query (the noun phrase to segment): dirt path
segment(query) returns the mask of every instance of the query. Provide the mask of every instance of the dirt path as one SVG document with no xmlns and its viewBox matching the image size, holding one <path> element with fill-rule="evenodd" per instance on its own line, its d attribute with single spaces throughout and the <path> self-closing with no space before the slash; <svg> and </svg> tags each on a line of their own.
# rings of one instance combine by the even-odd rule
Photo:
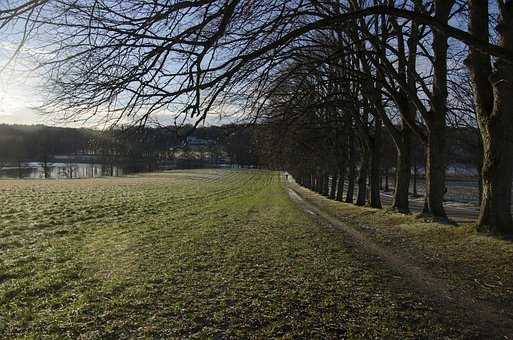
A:
<svg viewBox="0 0 513 340">
<path fill-rule="evenodd" d="M 463 318 L 475 324 L 492 338 L 499 339 L 513 339 L 513 321 L 502 314 L 497 306 L 479 301 L 474 300 L 471 294 L 449 283 L 445 280 L 436 277 L 408 258 L 404 258 L 394 253 L 382 245 L 374 242 L 369 235 L 346 224 L 307 201 L 295 190 L 293 184 L 286 183 L 289 197 L 303 210 L 320 223 L 326 223 L 332 227 L 336 228 L 346 235 L 348 244 L 372 258 L 378 257 L 388 269 L 393 271 L 405 279 L 404 289 L 413 290 L 423 295 L 436 306 L 443 310 L 453 309 L 459 313 L 464 313 Z"/>
</svg>

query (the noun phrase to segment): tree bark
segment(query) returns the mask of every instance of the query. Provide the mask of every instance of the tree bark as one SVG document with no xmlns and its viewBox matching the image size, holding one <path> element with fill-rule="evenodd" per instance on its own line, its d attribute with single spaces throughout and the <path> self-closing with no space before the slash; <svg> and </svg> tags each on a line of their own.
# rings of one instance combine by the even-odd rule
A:
<svg viewBox="0 0 513 340">
<path fill-rule="evenodd" d="M 483 158 L 483 154 L 484 152 L 482 138 L 481 133 L 479 133 L 479 140 L 478 145 L 479 149 L 479 153 L 477 161 L 476 167 L 478 170 L 478 179 L 479 193 L 479 197 L 478 202 L 480 207 L 482 203 L 483 191 L 483 178 L 481 168 L 482 170 L 484 162 Z"/>
<path fill-rule="evenodd" d="M 375 120 L 374 135 L 372 139 L 372 143 L 370 153 L 370 178 L 369 183 L 370 189 L 369 206 L 373 208 L 382 208 L 380 193 L 381 172 L 382 142 L 382 123 L 380 119 L 376 118 Z"/>
<path fill-rule="evenodd" d="M 354 162 L 354 151 L 351 153 L 349 169 L 348 182 L 348 187 L 347 189 L 345 202 L 347 203 L 351 203 L 352 205 L 354 198 L 354 190 L 355 184 L 356 170 Z"/>
<path fill-rule="evenodd" d="M 344 183 L 345 179 L 345 171 L 346 173 L 345 167 L 341 167 L 339 171 L 337 186 L 336 200 L 342 202 L 343 200 Z"/>
<path fill-rule="evenodd" d="M 513 222 L 511 214 L 511 194 L 513 174 L 513 65 L 508 61 L 498 59 L 495 65 L 495 69 L 490 78 L 492 84 L 494 105 L 490 116 L 481 118 L 483 127 L 483 140 L 484 154 L 482 174 L 483 180 L 483 191 L 482 202 L 478 225 L 481 230 L 487 230 L 500 233 L 513 234 Z M 497 28 L 500 35 L 499 44 L 507 48 L 513 48 L 513 3 L 506 3 Z"/>
<path fill-rule="evenodd" d="M 479 230 L 509 234 L 513 234 L 513 222 L 511 214 L 511 194 L 513 175 L 513 139 L 511 135 L 513 128 L 513 67 L 510 61 L 498 58 L 495 65 L 495 69 L 492 73 L 490 57 L 471 47 L 467 65 L 470 69 L 475 97 L 476 111 L 483 145 L 482 190 L 481 207 L 477 225 Z M 488 2 L 473 0 L 470 4 L 470 32 L 484 41 L 488 41 L 489 37 L 488 24 Z M 513 4 L 510 0 L 501 6 L 497 30 L 499 37 L 499 45 L 508 49 L 513 49 Z"/>
<path fill-rule="evenodd" d="M 510 87 L 513 82 L 513 77 L 509 76 L 511 83 L 502 85 L 495 83 L 494 88 L 495 106 L 493 112 L 494 117 L 490 123 L 485 127 L 484 133 L 487 137 L 484 144 L 484 159 L 482 173 L 483 188 L 481 209 L 478 221 L 478 226 L 480 230 L 511 234 L 513 233 L 513 222 L 511 214 L 511 198 L 513 163 L 513 145 L 511 133 L 513 130 L 513 122 L 511 122 L 511 117 L 504 117 L 509 113 L 513 112 L 513 95 L 511 88 L 507 90 L 509 97 L 504 97 L 505 87 Z M 509 71 L 513 76 L 513 68 Z"/>
<path fill-rule="evenodd" d="M 428 141 L 426 150 L 427 154 L 426 175 L 426 181 L 427 213 L 439 218 L 446 219 L 447 216 L 443 206 L 443 200 L 446 190 L 445 182 L 446 160 L 445 127 L 441 125 L 436 124 L 436 126 L 432 126 L 428 137 Z"/>
<path fill-rule="evenodd" d="M 323 176 L 323 182 L 322 195 L 326 197 L 330 196 L 329 195 L 329 187 L 330 189 L 329 182 L 329 175 L 327 171 Z"/>
<path fill-rule="evenodd" d="M 368 174 L 369 158 L 367 150 L 363 150 L 362 155 L 362 159 L 359 170 L 358 185 L 358 192 L 357 199 L 355 204 L 358 206 L 363 206 L 366 204 L 367 194 L 367 180 Z"/>
<path fill-rule="evenodd" d="M 402 90 L 397 97 L 396 102 L 402 118 L 400 129 L 396 129 L 389 121 L 385 120 L 385 126 L 387 126 L 393 139 L 396 149 L 397 154 L 393 201 L 391 209 L 404 213 L 409 213 L 409 187 L 411 175 L 411 151 L 412 147 L 411 143 L 412 139 L 412 131 L 405 120 L 412 119 L 415 115 L 415 107 L 408 102 L 407 96 Z"/>
<path fill-rule="evenodd" d="M 447 109 L 447 52 L 448 48 L 447 35 L 443 32 L 434 29 L 433 33 L 434 71 L 432 101 L 432 108 L 426 120 L 428 131 L 426 150 L 427 155 L 426 172 L 426 190 L 427 204 L 425 212 L 435 217 L 446 220 L 447 216 L 443 206 L 443 199 L 445 192 L 446 150 L 445 124 Z M 438 21 L 447 24 L 452 6 L 454 2 L 450 0 L 435 0 L 435 16 Z"/>
<path fill-rule="evenodd" d="M 335 199 L 336 197 L 337 184 L 338 180 L 338 176 L 335 174 L 334 173 L 331 177 L 331 184 L 329 196 L 330 199 Z"/>
<path fill-rule="evenodd" d="M 425 181 L 425 185 L 424 202 L 422 214 L 429 214 L 428 196 L 427 191 L 427 149 L 426 149 L 424 153 L 424 165 Z"/>
<path fill-rule="evenodd" d="M 18 178 L 21 179 L 22 177 L 21 165 L 21 161 L 19 159 L 17 162 L 17 168 Z"/>
<path fill-rule="evenodd" d="M 413 197 L 418 197 L 417 183 L 418 175 L 418 169 L 417 158 L 415 154 L 415 151 L 413 151 Z"/>
<path fill-rule="evenodd" d="M 318 184 L 316 192 L 322 195 L 323 190 L 324 186 L 324 175 L 321 173 L 322 174 L 318 175 Z"/>
<path fill-rule="evenodd" d="M 397 149 L 397 158 L 395 182 L 395 190 L 393 198 L 392 209 L 393 209 L 402 213 L 409 213 L 409 186 L 411 174 L 410 171 L 411 164 L 410 159 L 410 133 L 405 131 L 402 134 L 400 142 Z"/>
</svg>

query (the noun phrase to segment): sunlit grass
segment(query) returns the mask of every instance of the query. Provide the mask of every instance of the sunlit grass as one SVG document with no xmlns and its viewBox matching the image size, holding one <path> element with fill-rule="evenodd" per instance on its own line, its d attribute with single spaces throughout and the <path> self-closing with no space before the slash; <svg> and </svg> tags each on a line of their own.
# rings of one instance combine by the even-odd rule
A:
<svg viewBox="0 0 513 340">
<path fill-rule="evenodd" d="M 76 338 L 125 337 L 255 337 L 259 338 L 276 337 L 441 337 L 460 333 L 457 324 L 449 320 L 441 321 L 435 312 L 410 291 L 393 290 L 389 285 L 394 276 L 365 262 L 344 245 L 343 237 L 334 229 L 315 223 L 291 202 L 281 184 L 279 174 L 270 172 L 197 170 L 108 179 L 48 181 L 0 181 L 0 333 L 4 338 L 21 337 L 38 338 L 43 336 Z"/>
<path fill-rule="evenodd" d="M 327 199 L 309 190 L 293 185 L 302 196 L 339 219 L 365 232 L 374 239 L 401 256 L 410 258 L 418 264 L 423 266 L 435 275 L 443 278 L 456 287 L 467 289 L 476 299 L 495 303 L 504 309 L 504 313 L 513 319 L 513 242 L 491 235 L 479 233 L 471 222 L 457 225 L 436 223 L 414 214 L 407 215 L 384 209 L 376 209 L 365 207 L 360 207 Z"/>
</svg>

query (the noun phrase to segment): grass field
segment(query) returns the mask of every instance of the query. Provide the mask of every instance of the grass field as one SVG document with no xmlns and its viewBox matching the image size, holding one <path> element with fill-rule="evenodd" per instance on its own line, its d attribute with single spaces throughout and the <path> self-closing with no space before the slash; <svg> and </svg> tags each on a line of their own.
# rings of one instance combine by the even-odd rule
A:
<svg viewBox="0 0 513 340">
<path fill-rule="evenodd" d="M 343 237 L 337 230 L 315 222 L 289 199 L 277 172 L 197 170 L 184 172 L 172 172 L 112 179 L 0 181 L 0 333 L 4 338 L 21 337 L 117 338 L 130 337 L 178 338 L 245 337 L 335 337 L 366 338 L 379 337 L 412 338 L 469 337 L 477 334 L 471 323 L 440 316 L 439 311 L 414 293 L 397 285 L 402 280 L 396 274 L 362 260 L 356 252 L 344 246 Z"/>
</svg>

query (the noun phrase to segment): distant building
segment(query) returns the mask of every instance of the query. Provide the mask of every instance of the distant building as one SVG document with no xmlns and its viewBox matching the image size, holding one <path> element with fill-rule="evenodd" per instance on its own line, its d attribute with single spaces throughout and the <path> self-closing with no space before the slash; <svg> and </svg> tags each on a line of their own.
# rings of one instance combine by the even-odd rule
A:
<svg viewBox="0 0 513 340">
<path fill-rule="evenodd" d="M 209 147 L 213 147 L 218 146 L 218 142 L 212 139 L 208 139 L 200 138 L 192 136 L 189 136 L 179 144 L 176 145 L 169 148 L 169 151 L 174 152 L 178 151 L 178 152 L 186 150 L 192 150 L 197 151 L 204 150 Z"/>
<path fill-rule="evenodd" d="M 216 145 L 216 141 L 211 139 L 205 139 L 192 136 L 188 136 L 185 141 L 184 145 L 192 147 L 196 147 L 211 146 Z"/>
</svg>

